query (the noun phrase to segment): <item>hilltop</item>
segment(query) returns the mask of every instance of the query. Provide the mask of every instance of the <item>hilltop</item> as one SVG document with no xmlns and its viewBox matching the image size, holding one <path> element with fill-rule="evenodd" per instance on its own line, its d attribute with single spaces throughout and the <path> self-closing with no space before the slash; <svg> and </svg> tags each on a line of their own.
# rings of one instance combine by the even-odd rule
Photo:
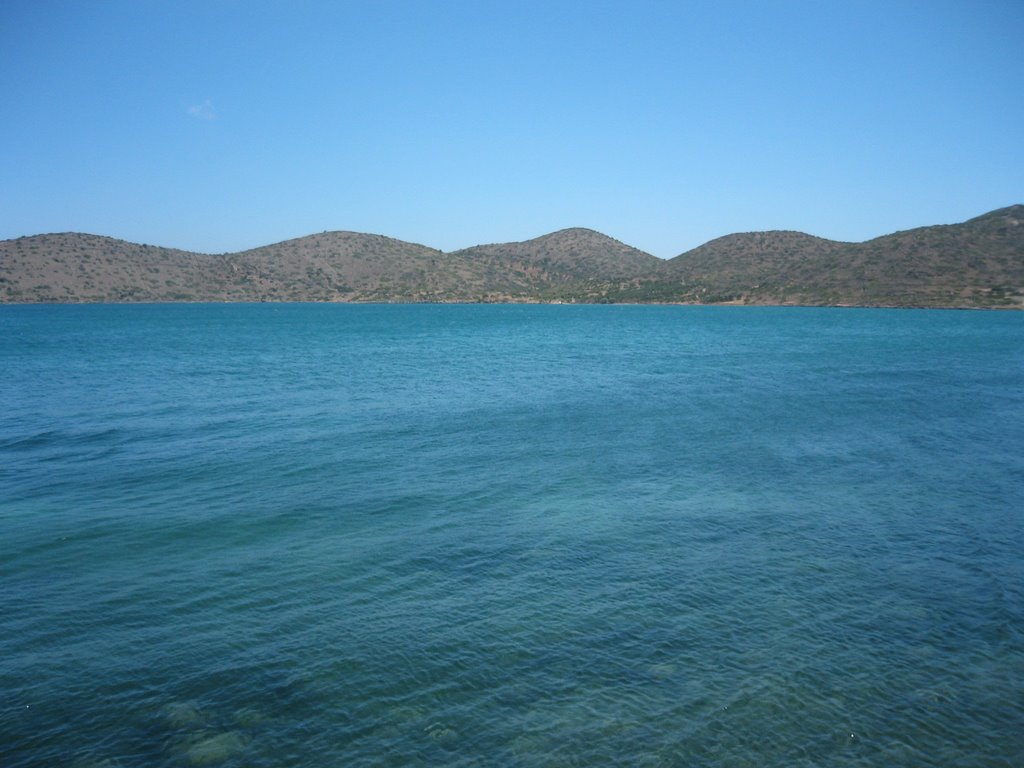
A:
<svg viewBox="0 0 1024 768">
<path fill-rule="evenodd" d="M 960 224 L 928 226 L 894 233 L 860 243 L 837 242 L 789 230 L 732 234 L 711 241 L 665 262 L 658 272 L 628 283 L 620 283 L 608 292 L 608 300 L 670 301 L 688 303 L 723 303 L 785 305 L 965 307 L 1024 308 L 1024 205 L 1016 205 L 982 215 Z"/>
<path fill-rule="evenodd" d="M 379 235 L 350 232 L 326 232 L 236 253 L 209 255 L 78 233 L 35 235 L 0 242 L 0 303 L 245 301 L 440 302 L 514 301 L 639 302 L 1024 308 L 1024 205 L 1014 205 L 954 225 L 937 225 L 893 233 L 861 243 L 845 243 L 789 231 L 739 233 L 724 236 L 665 261 L 590 229 L 570 228 L 522 242 L 481 245 L 450 253 Z"/>
</svg>

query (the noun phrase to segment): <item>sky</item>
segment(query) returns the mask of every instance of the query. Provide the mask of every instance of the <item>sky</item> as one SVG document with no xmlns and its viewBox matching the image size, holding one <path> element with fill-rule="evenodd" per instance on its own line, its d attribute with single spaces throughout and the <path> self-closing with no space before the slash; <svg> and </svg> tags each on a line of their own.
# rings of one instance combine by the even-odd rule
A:
<svg viewBox="0 0 1024 768">
<path fill-rule="evenodd" d="M 599 0 L 283 2 L 211 0 L 1 0 L 0 5 L 0 239 L 49 232 L 77 231 L 208 253 L 236 251 L 326 230 L 369 231 L 449 251 L 482 243 L 524 240 L 567 227 L 589 227 L 665 259 L 731 232 L 788 228 L 838 240 L 859 241 L 915 226 L 956 222 L 1024 200 L 1024 2 L 1017 0 L 838 1 L 603 2 Z"/>
</svg>

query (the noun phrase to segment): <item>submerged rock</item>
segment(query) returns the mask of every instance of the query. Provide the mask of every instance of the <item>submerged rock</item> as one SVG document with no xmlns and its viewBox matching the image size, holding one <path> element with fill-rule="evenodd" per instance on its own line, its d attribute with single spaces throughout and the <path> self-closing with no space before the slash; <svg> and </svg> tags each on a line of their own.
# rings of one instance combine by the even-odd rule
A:
<svg viewBox="0 0 1024 768">
<path fill-rule="evenodd" d="M 241 726 L 245 728 L 249 728 L 260 724 L 266 719 L 265 715 L 257 709 L 253 707 L 245 707 L 235 711 L 235 721 Z"/>
<path fill-rule="evenodd" d="M 660 681 L 675 676 L 678 670 L 678 665 L 674 663 L 658 663 L 650 665 L 647 669 L 648 674 L 655 679 Z"/>
<path fill-rule="evenodd" d="M 236 731 L 231 731 L 204 737 L 192 743 L 186 750 L 186 756 L 191 765 L 207 765 L 223 761 L 243 751 L 248 743 L 248 739 L 242 734 Z"/>
<path fill-rule="evenodd" d="M 457 738 L 457 733 L 452 729 L 443 723 L 435 722 L 425 728 L 424 732 L 431 740 L 443 744 L 453 743 Z"/>
<path fill-rule="evenodd" d="M 173 702 L 165 706 L 163 711 L 167 722 L 171 727 L 178 728 L 193 727 L 201 725 L 205 722 L 205 716 L 194 702 L 186 701 L 181 702 Z"/>
</svg>

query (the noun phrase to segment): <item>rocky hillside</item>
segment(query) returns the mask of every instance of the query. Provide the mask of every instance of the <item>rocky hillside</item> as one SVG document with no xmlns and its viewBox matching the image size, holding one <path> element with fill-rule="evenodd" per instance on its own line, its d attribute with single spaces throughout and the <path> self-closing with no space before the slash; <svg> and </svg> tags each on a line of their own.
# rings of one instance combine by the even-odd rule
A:
<svg viewBox="0 0 1024 768">
<path fill-rule="evenodd" d="M 65 233 L 26 237 L 0 242 L 0 302 L 77 302 L 184 301 L 200 295 L 211 300 L 217 293 L 215 286 L 224 284 L 218 263 L 203 255 L 172 249 L 137 244 L 95 235 Z"/>
<path fill-rule="evenodd" d="M 386 237 L 348 232 L 326 232 L 238 253 L 206 255 L 83 234 L 38 235 L 0 242 L 0 303 L 222 301 L 587 301 L 902 306 L 1024 307 L 1024 206 L 1016 205 L 959 224 L 925 227 L 892 234 L 862 243 L 840 243 L 797 232 L 763 232 L 726 235 L 666 262 L 587 228 L 566 229 L 524 242 L 484 245 L 448 253 Z"/>
<path fill-rule="evenodd" d="M 566 229 L 523 242 L 475 246 L 455 253 L 476 263 L 486 263 L 500 270 L 523 270 L 536 275 L 543 275 L 553 283 L 570 283 L 576 281 L 601 281 L 638 277 L 649 274 L 660 267 L 662 260 L 590 229 L 572 228 Z"/>
<path fill-rule="evenodd" d="M 570 229 L 522 243 L 483 246 L 450 253 L 377 235 L 328 231 L 243 252 L 220 255 L 197 254 L 81 234 L 41 235 L 0 242 L 0 302 L 308 301 L 532 301 L 559 298 L 568 285 L 604 286 L 609 282 L 647 274 L 659 268 L 663 261 L 591 230 Z"/>
<path fill-rule="evenodd" d="M 1016 204 L 955 225 L 939 225 L 898 232 L 861 243 L 842 243 L 795 232 L 778 231 L 736 234 L 719 238 L 665 262 L 659 273 L 613 287 L 607 294 L 608 300 L 673 301 L 689 303 L 1024 308 L 1024 206 Z"/>
</svg>

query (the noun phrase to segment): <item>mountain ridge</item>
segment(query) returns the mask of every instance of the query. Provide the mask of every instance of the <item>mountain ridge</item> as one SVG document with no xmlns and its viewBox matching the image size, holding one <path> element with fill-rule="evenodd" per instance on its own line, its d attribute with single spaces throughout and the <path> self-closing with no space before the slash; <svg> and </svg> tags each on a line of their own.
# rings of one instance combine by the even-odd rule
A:
<svg viewBox="0 0 1024 768">
<path fill-rule="evenodd" d="M 899 231 L 860 242 L 842 242 L 790 230 L 731 233 L 665 261 L 590 228 L 571 227 L 519 242 L 484 244 L 447 252 L 381 235 L 340 230 L 323 232 L 236 252 L 206 254 L 83 233 L 50 233 L 0 241 L 0 303 L 166 302 L 215 301 L 712 303 L 835 306 L 924 306 L 1024 308 L 1024 204 L 990 211 L 960 223 L 928 226 Z"/>
</svg>

